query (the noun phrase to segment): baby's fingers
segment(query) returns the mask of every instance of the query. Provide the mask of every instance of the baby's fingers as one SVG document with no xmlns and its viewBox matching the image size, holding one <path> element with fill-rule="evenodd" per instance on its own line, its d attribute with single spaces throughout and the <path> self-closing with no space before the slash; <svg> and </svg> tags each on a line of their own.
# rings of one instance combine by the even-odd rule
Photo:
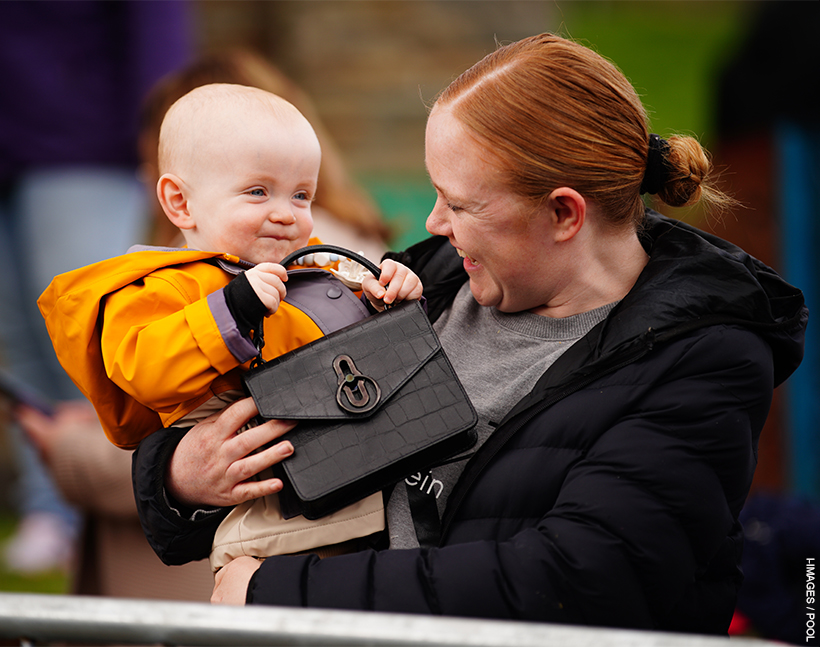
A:
<svg viewBox="0 0 820 647">
<path fill-rule="evenodd" d="M 405 266 L 387 259 L 382 266 L 382 275 L 380 281 L 381 285 L 385 285 L 385 275 L 389 283 L 382 298 L 384 304 L 389 304 L 410 299 L 417 299 L 421 297 L 422 293 L 422 285 L 420 279 L 410 270 Z"/>
<path fill-rule="evenodd" d="M 362 290 L 369 300 L 374 306 L 378 307 L 378 303 L 375 302 L 380 302 L 387 291 L 385 289 L 381 284 L 372 274 L 369 273 L 361 280 Z"/>
<path fill-rule="evenodd" d="M 418 300 L 422 297 L 423 291 L 423 285 L 416 275 L 411 273 L 403 282 L 396 297 L 395 301 Z"/>
<path fill-rule="evenodd" d="M 264 274 L 276 276 L 280 281 L 285 282 L 287 281 L 287 270 L 281 265 L 277 263 L 265 262 L 256 265 L 252 270 Z"/>
<path fill-rule="evenodd" d="M 269 263 L 263 263 L 249 270 L 245 274 L 249 283 L 260 300 L 268 310 L 270 315 L 277 311 L 279 303 L 286 297 L 286 287 L 281 277 L 283 273 L 285 281 L 288 277 L 280 265 Z"/>
</svg>

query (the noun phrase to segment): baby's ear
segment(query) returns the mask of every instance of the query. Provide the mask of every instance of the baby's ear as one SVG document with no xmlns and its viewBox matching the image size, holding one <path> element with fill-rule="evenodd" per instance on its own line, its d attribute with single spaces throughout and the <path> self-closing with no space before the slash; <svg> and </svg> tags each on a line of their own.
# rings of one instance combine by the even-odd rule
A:
<svg viewBox="0 0 820 647">
<path fill-rule="evenodd" d="M 192 229 L 195 224 L 188 208 L 188 201 L 183 181 L 174 174 L 166 173 L 161 176 L 157 183 L 157 196 L 161 206 L 166 215 L 173 224 L 180 229 Z"/>
</svg>

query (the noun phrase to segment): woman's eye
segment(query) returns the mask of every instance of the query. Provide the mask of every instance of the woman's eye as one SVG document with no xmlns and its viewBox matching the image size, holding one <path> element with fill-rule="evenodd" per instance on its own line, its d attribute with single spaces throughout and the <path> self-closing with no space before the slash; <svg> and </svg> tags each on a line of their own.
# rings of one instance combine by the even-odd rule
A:
<svg viewBox="0 0 820 647">
<path fill-rule="evenodd" d="M 463 209 L 461 207 L 448 203 L 447 206 L 451 211 L 456 212 L 460 211 Z"/>
</svg>

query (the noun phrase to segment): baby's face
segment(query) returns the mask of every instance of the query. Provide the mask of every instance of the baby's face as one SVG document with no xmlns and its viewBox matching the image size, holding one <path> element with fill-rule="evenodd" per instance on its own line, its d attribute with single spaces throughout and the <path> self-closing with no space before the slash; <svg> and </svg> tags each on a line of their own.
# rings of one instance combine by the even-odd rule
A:
<svg viewBox="0 0 820 647">
<path fill-rule="evenodd" d="M 189 208 L 196 223 L 195 229 L 184 232 L 188 245 L 193 248 L 230 253 L 253 263 L 281 261 L 287 254 L 306 245 L 311 235 L 313 227 L 311 204 L 315 194 L 321 155 L 318 140 L 305 120 L 294 119 L 292 124 L 283 125 L 281 120 L 255 115 L 242 120 L 232 132 L 214 138 L 213 144 L 199 154 L 195 164 L 195 170 L 185 181 L 189 189 Z"/>
</svg>

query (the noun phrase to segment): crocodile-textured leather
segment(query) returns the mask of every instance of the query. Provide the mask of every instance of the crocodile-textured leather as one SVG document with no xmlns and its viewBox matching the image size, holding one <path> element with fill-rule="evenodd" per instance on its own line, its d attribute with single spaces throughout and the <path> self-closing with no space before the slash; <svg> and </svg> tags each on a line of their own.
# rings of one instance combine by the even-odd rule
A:
<svg viewBox="0 0 820 647">
<path fill-rule="evenodd" d="M 407 474 L 423 469 L 470 447 L 475 441 L 473 430 L 477 416 L 418 301 L 406 302 L 308 344 L 246 373 L 245 382 L 263 418 L 296 419 L 302 422 L 287 436 L 296 450 L 277 470 L 286 482 L 285 500 L 292 493 L 299 499 L 299 511 L 308 518 L 317 518 L 403 479 Z M 338 355 L 348 355 L 358 372 L 378 383 L 381 393 L 377 406 L 366 413 L 350 413 L 337 403 L 338 376 L 333 364 Z M 371 398 L 376 395 L 368 381 L 358 383 L 368 389 Z"/>
</svg>

